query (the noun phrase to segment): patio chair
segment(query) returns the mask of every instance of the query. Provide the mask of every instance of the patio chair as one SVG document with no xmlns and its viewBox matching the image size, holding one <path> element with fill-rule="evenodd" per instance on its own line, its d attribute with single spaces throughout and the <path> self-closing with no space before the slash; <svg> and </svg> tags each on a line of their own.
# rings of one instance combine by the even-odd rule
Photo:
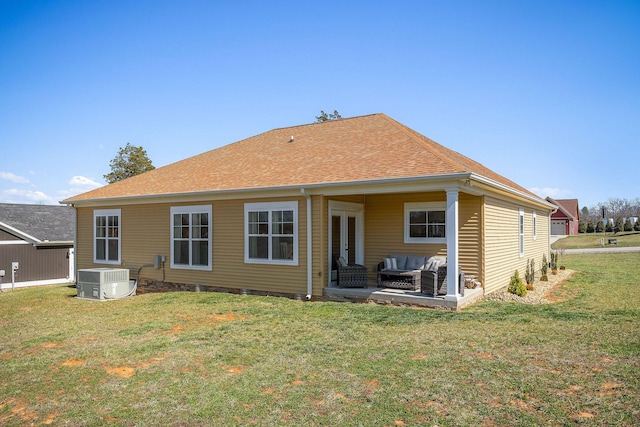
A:
<svg viewBox="0 0 640 427">
<path fill-rule="evenodd" d="M 440 266 L 437 270 L 437 275 L 429 271 L 424 271 L 421 280 L 421 292 L 426 294 L 435 296 L 440 295 L 447 295 L 447 264 Z M 460 294 L 464 294 L 465 280 L 465 276 L 459 267 L 459 287 L 458 291 Z"/>
<path fill-rule="evenodd" d="M 367 288 L 368 286 L 367 268 L 365 266 L 358 264 L 348 264 L 346 260 L 342 257 L 341 257 L 336 260 L 338 275 L 338 286 L 346 288 Z"/>
</svg>

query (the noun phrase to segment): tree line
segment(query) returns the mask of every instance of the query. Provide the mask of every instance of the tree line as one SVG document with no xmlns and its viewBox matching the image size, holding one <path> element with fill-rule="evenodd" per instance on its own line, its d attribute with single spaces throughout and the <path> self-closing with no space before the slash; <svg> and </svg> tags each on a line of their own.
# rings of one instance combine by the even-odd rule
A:
<svg viewBox="0 0 640 427">
<path fill-rule="evenodd" d="M 602 202 L 590 208 L 586 206 L 582 208 L 580 213 L 579 228 L 579 233 L 590 233 L 626 231 L 640 231 L 640 197 L 633 200 L 618 198 L 611 198 L 606 202 Z"/>
</svg>

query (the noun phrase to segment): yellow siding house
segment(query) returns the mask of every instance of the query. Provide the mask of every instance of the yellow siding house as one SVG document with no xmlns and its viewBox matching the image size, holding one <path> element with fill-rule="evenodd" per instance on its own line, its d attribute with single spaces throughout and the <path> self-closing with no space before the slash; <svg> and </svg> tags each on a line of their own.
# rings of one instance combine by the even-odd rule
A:
<svg viewBox="0 0 640 427">
<path fill-rule="evenodd" d="M 365 265 L 370 285 L 375 287 L 378 264 L 391 253 L 447 257 L 447 272 L 462 271 L 479 279 L 486 294 L 508 285 L 515 270 L 524 271 L 530 258 L 539 266 L 544 253 L 549 258 L 550 215 L 555 208 L 550 203 L 482 165 L 435 142 L 381 113 L 353 118 L 277 129 L 63 200 L 76 209 L 76 265 L 78 269 L 101 267 L 128 268 L 143 287 L 230 291 L 320 298 L 335 285 L 335 260 L 342 255 L 349 263 Z M 423 225 L 424 234 L 409 233 L 410 213 L 424 214 L 424 218 L 434 218 L 441 233 L 431 233 L 429 223 Z M 460 300 L 457 274 L 448 274 L 446 301 L 454 305 Z"/>
</svg>

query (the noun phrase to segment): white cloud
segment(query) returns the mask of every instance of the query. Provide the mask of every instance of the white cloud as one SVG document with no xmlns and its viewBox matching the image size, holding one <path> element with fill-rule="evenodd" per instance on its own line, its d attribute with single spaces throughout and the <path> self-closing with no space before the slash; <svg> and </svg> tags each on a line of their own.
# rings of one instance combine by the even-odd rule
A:
<svg viewBox="0 0 640 427">
<path fill-rule="evenodd" d="M 82 188 L 87 190 L 97 188 L 102 186 L 103 184 L 97 182 L 90 178 L 82 176 L 73 176 L 69 182 L 72 187 L 76 187 Z"/>
<path fill-rule="evenodd" d="M 554 199 L 561 199 L 571 195 L 571 191 L 563 189 L 546 187 L 542 188 L 536 187 L 532 187 L 534 188 L 529 188 L 529 192 L 530 191 L 534 193 L 543 198 L 550 197 Z"/>
<path fill-rule="evenodd" d="M 0 179 L 6 180 L 15 183 L 21 184 L 25 184 L 30 183 L 28 179 L 21 176 L 16 175 L 10 172 L 6 172 L 0 171 Z"/>
<path fill-rule="evenodd" d="M 57 201 L 53 198 L 40 191 L 36 191 L 15 189 L 8 189 L 2 191 L 2 198 L 5 203 L 49 204 L 57 204 Z"/>
</svg>

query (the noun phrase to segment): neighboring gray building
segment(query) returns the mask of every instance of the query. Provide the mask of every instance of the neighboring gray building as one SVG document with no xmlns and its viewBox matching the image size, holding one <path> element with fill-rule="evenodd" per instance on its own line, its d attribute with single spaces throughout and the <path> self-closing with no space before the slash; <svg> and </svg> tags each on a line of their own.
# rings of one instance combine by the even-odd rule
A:
<svg viewBox="0 0 640 427">
<path fill-rule="evenodd" d="M 17 204 L 0 204 L 0 275 L 4 269 L 4 277 L 0 277 L 1 289 L 10 289 L 12 285 L 12 263 L 17 262 L 19 267 L 15 276 L 15 286 L 19 287 L 70 282 L 74 280 L 74 243 L 75 213 L 72 208 L 65 206 Z"/>
</svg>

